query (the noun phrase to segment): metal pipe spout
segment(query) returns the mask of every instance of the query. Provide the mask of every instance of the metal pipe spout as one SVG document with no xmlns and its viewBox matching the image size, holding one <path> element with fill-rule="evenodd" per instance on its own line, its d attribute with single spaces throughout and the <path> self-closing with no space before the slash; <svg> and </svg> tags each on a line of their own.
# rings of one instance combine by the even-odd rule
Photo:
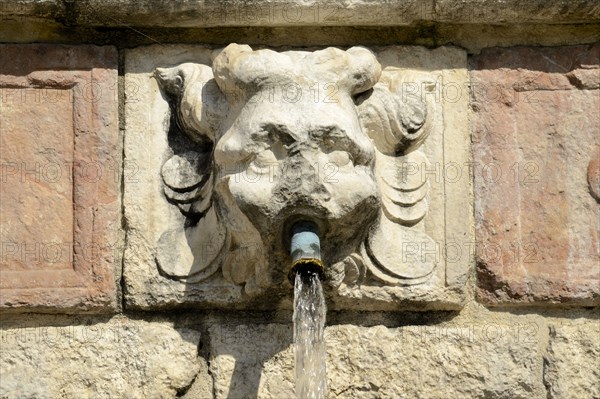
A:
<svg viewBox="0 0 600 399">
<path fill-rule="evenodd" d="M 299 272 L 302 277 L 311 273 L 318 275 L 322 281 L 324 278 L 324 265 L 321 259 L 320 248 L 320 240 L 317 226 L 314 222 L 308 221 L 300 221 L 293 225 L 291 231 L 291 238 L 290 253 L 292 260 L 292 265 L 287 277 L 293 285 L 295 277 Z"/>
</svg>

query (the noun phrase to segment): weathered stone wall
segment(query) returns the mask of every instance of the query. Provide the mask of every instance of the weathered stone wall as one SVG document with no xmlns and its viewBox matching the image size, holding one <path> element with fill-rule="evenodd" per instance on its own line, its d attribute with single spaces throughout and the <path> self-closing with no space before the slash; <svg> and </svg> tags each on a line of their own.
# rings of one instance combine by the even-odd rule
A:
<svg viewBox="0 0 600 399">
<path fill-rule="evenodd" d="M 4 316 L 2 320 L 1 390 L 3 397 L 71 398 L 162 397 L 208 398 L 244 397 L 285 398 L 294 397 L 294 369 L 290 312 L 246 314 L 230 313 L 135 314 L 127 313 L 110 317 L 48 315 Z M 598 310 L 587 309 L 554 311 L 491 311 L 471 301 L 463 311 L 454 313 L 360 313 L 330 314 L 326 331 L 329 397 L 357 398 L 388 397 L 415 398 L 594 398 L 600 395 L 600 373 L 595 365 L 600 354 Z"/>
<path fill-rule="evenodd" d="M 199 53 L 198 62 L 208 62 L 210 50 L 235 42 L 280 49 L 367 46 L 377 52 L 388 46 L 401 45 L 403 68 L 417 68 L 420 62 L 446 78 L 429 98 L 438 102 L 445 127 L 433 143 L 445 143 L 446 158 L 435 159 L 425 172 L 435 188 L 431 213 L 445 220 L 439 257 L 449 264 L 460 262 L 460 285 L 445 285 L 443 296 L 427 291 L 407 296 L 404 291 L 372 290 L 376 305 L 352 307 L 352 301 L 331 303 L 326 330 L 328 397 L 357 398 L 600 398 L 600 166 L 600 7 L 594 2 L 460 2 L 347 2 L 336 5 L 249 2 L 220 5 L 215 2 L 0 1 L 0 172 L 0 398 L 161 398 L 294 397 L 294 370 L 289 296 L 274 298 L 271 307 L 214 309 L 234 296 L 223 288 L 222 299 L 205 305 L 202 289 L 174 297 L 174 283 L 166 284 L 153 265 L 151 245 L 137 225 L 126 219 L 127 212 L 155 228 L 144 216 L 158 212 L 148 199 L 159 194 L 148 171 L 156 154 L 142 133 L 162 131 L 167 106 L 151 76 L 155 66 L 174 66 Z M 473 185 L 472 196 L 452 197 L 459 175 Z M 466 235 L 449 234 L 448 223 L 456 223 Z M 145 198 L 127 202 L 138 186 Z"/>
</svg>

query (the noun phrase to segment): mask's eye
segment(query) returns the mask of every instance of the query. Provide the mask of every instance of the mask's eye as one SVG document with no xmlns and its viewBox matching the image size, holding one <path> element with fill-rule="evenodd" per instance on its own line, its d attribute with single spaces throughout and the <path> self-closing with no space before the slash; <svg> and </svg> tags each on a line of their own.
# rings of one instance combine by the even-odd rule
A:
<svg viewBox="0 0 600 399">
<path fill-rule="evenodd" d="M 256 148 L 253 152 L 255 153 L 254 162 L 263 165 L 271 165 L 279 160 L 283 159 L 288 156 L 288 149 L 294 141 L 288 129 L 284 125 L 268 123 L 264 123 L 260 125 L 260 129 L 250 135 L 252 141 Z"/>
<path fill-rule="evenodd" d="M 248 172 L 249 176 L 265 176 L 267 175 L 273 177 L 278 173 L 278 167 L 279 163 L 278 159 L 276 155 L 271 149 L 266 149 L 259 152 L 255 155 L 253 160 L 248 165 Z M 254 178 L 250 178 L 250 180 L 254 180 Z"/>
<path fill-rule="evenodd" d="M 328 154 L 329 163 L 330 162 L 340 167 L 344 167 L 342 166 L 350 165 L 353 161 L 351 156 L 348 152 L 344 151 L 338 151 L 340 150 L 336 151 L 332 151 L 331 153 Z"/>
<path fill-rule="evenodd" d="M 252 142 L 259 143 L 269 143 L 273 140 L 271 140 L 271 136 L 268 131 L 264 130 L 265 129 L 261 129 L 257 131 L 250 134 L 250 138 Z"/>
<path fill-rule="evenodd" d="M 261 167 L 267 167 L 275 165 L 279 162 L 275 154 L 272 150 L 268 149 L 267 149 L 263 151 L 256 155 L 254 162 L 257 165 Z"/>
<path fill-rule="evenodd" d="M 295 142 L 291 131 L 286 125 L 273 123 L 265 123 L 260 126 L 262 131 L 267 132 L 270 140 L 272 143 L 279 142 L 285 146 L 289 146 Z"/>
</svg>

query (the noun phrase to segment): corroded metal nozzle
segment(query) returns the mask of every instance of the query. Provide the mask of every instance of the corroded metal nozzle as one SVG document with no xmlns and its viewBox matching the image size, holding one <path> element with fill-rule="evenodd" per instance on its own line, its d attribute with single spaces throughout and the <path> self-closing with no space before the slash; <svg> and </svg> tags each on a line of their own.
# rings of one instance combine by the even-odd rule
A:
<svg viewBox="0 0 600 399">
<path fill-rule="evenodd" d="M 320 241 L 316 224 L 309 221 L 302 221 L 293 225 L 291 232 L 291 241 L 290 252 L 292 259 L 292 265 L 288 275 L 289 280 L 293 284 L 297 273 L 304 275 L 310 273 L 314 273 L 318 274 L 319 278 L 324 279 L 324 265 L 321 260 L 320 247 Z"/>
</svg>

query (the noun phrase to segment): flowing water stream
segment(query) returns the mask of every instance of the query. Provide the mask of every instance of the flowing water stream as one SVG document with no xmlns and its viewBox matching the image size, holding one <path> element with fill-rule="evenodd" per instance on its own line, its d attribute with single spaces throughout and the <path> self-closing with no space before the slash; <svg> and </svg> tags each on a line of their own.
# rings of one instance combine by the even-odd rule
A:
<svg viewBox="0 0 600 399">
<path fill-rule="evenodd" d="M 294 330 L 295 355 L 296 393 L 297 398 L 324 399 L 326 395 L 326 347 L 324 337 L 324 330 L 326 315 L 326 306 L 320 279 L 316 273 L 309 272 L 302 275 L 298 272 L 295 277 L 294 292 L 294 312 L 293 316 Z"/>
</svg>

